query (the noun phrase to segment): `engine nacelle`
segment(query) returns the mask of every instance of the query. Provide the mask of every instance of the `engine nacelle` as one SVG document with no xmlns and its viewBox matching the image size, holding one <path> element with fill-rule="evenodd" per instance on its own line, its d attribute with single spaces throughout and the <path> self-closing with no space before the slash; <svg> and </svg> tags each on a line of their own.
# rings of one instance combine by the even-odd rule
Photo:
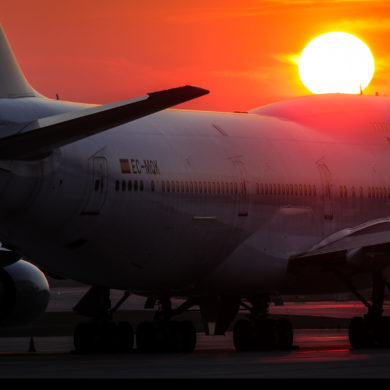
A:
<svg viewBox="0 0 390 390">
<path fill-rule="evenodd" d="M 21 326 L 27 324 L 40 316 L 46 309 L 50 298 L 49 287 L 47 280 L 43 273 L 35 266 L 23 260 L 21 260 L 0 269 L 0 326 Z"/>
</svg>

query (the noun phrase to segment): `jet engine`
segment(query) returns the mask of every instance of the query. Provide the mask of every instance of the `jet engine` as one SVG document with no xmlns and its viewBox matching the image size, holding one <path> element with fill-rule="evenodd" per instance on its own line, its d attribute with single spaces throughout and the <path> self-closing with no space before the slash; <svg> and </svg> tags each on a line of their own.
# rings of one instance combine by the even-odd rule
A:
<svg viewBox="0 0 390 390">
<path fill-rule="evenodd" d="M 49 301 L 49 286 L 45 275 L 35 266 L 23 260 L 20 260 L 0 269 L 0 326 L 21 326 L 29 323 L 41 315 L 45 310 Z"/>
</svg>

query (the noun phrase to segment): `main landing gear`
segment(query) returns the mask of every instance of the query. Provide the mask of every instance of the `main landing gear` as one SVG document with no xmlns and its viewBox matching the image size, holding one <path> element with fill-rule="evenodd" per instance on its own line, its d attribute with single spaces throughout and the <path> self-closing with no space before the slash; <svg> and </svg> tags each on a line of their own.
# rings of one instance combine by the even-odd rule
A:
<svg viewBox="0 0 390 390">
<path fill-rule="evenodd" d="M 129 352 L 133 350 L 135 340 L 138 352 L 192 352 L 196 344 L 196 330 L 191 321 L 172 321 L 172 317 L 183 312 L 194 304 L 189 300 L 175 310 L 172 309 L 170 299 L 166 298 L 160 300 L 161 308 L 156 312 L 154 320 L 149 322 L 142 322 L 138 325 L 135 335 L 130 324 L 126 322 L 116 323 L 112 321 L 113 314 L 130 294 L 126 292 L 123 297 L 115 307 L 111 309 L 109 294 L 109 289 L 97 287 L 92 287 L 76 306 L 73 311 L 95 318 L 92 322 L 77 324 L 74 333 L 74 341 L 75 351 L 79 353 L 112 353 Z"/>
<path fill-rule="evenodd" d="M 112 319 L 113 314 L 116 310 L 128 297 L 129 293 L 125 292 L 123 297 L 114 308 L 111 309 L 109 294 L 109 289 L 97 287 L 92 287 L 77 305 L 74 309 L 76 313 L 88 316 L 93 317 L 93 321 L 85 323 L 81 323 L 76 326 L 74 333 L 74 341 L 75 351 L 79 353 L 94 353 L 98 352 L 111 353 L 128 352 L 133 349 L 134 339 L 133 329 L 129 323 L 125 322 L 114 323 Z"/>
<path fill-rule="evenodd" d="M 283 318 L 279 319 L 272 319 L 267 317 L 269 301 L 268 296 L 261 296 L 247 299 L 253 306 L 243 305 L 251 311 L 248 320 L 244 319 L 237 321 L 233 329 L 233 337 L 234 345 L 237 351 L 269 350 L 270 349 L 287 350 L 292 348 L 293 340 L 293 329 L 289 320 Z"/>
<path fill-rule="evenodd" d="M 349 340 L 352 347 L 355 348 L 390 347 L 390 317 L 384 317 L 383 315 L 384 289 L 386 284 L 382 277 L 380 272 L 373 272 L 373 280 L 372 303 L 370 304 L 359 294 L 354 290 L 352 290 L 355 294 L 365 305 L 368 309 L 368 313 L 363 317 L 356 317 L 351 320 L 349 328 Z"/>
<path fill-rule="evenodd" d="M 161 309 L 155 313 L 154 321 L 150 322 L 142 322 L 137 326 L 136 337 L 137 350 L 140 352 L 169 352 L 188 353 L 194 350 L 196 343 L 196 330 L 192 322 L 188 321 L 175 321 L 171 320 L 172 317 L 184 311 L 188 308 L 192 306 L 192 301 L 187 301 L 177 309 L 173 310 L 171 306 L 171 302 L 169 298 L 165 298 L 160 300 Z"/>
</svg>

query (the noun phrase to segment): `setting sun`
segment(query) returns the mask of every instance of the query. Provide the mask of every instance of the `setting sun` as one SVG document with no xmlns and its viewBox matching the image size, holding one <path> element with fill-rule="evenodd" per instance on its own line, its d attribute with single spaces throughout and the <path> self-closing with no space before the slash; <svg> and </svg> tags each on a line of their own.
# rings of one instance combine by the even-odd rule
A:
<svg viewBox="0 0 390 390">
<path fill-rule="evenodd" d="M 350 34 L 342 32 L 331 32 L 320 36 L 311 41 L 304 49 L 300 57 L 298 65 L 300 78 L 305 86 L 312 92 L 317 94 L 328 93 L 349 93 L 354 94 L 358 93 L 366 87 L 371 81 L 374 71 L 374 60 L 370 50 L 365 43 L 356 37 Z"/>
</svg>

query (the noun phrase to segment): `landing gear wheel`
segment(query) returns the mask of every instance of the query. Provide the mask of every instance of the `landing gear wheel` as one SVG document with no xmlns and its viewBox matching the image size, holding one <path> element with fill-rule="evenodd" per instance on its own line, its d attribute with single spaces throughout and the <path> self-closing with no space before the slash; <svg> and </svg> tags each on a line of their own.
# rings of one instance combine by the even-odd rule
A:
<svg viewBox="0 0 390 390">
<path fill-rule="evenodd" d="M 351 320 L 349 328 L 349 340 L 352 348 L 362 348 L 381 347 L 390 348 L 390 317 L 381 317 L 374 319 L 372 319 L 357 317 Z"/>
<path fill-rule="evenodd" d="M 155 330 L 152 322 L 141 322 L 138 326 L 136 332 L 136 344 L 138 352 L 153 352 L 155 348 L 156 344 L 155 337 Z"/>
<path fill-rule="evenodd" d="M 233 331 L 233 342 L 236 350 L 240 352 L 245 351 L 250 351 L 253 347 L 253 328 L 248 320 L 238 320 L 234 326 Z"/>
<path fill-rule="evenodd" d="M 103 322 L 81 323 L 76 326 L 74 334 L 74 341 L 75 351 L 79 353 L 107 353 L 128 352 L 132 349 L 134 340 L 133 331 L 131 327 L 128 323 L 123 323 L 117 324 L 108 320 L 107 322 Z"/>
<path fill-rule="evenodd" d="M 74 333 L 74 341 L 75 351 L 79 353 L 86 353 L 91 352 L 95 349 L 97 340 L 95 336 L 94 330 L 91 324 L 87 323 L 81 323 L 76 326 Z"/>
<path fill-rule="evenodd" d="M 277 323 L 279 335 L 279 348 L 282 349 L 291 349 L 293 345 L 293 328 L 291 323 L 288 319 L 284 318 L 282 318 L 277 320 Z"/>
<path fill-rule="evenodd" d="M 119 342 L 118 351 L 121 352 L 129 352 L 133 350 L 134 342 L 134 332 L 132 326 L 127 322 L 119 322 L 118 325 L 118 332 Z"/>
<path fill-rule="evenodd" d="M 378 342 L 381 347 L 389 348 L 390 346 L 390 317 L 381 317 L 378 322 L 376 329 L 376 338 Z"/>
<path fill-rule="evenodd" d="M 256 340 L 255 344 L 257 348 L 255 349 L 263 350 L 276 349 L 279 345 L 279 331 L 276 320 L 270 319 L 261 319 L 255 323 L 255 328 Z"/>
<path fill-rule="evenodd" d="M 143 322 L 139 324 L 136 333 L 137 350 L 144 353 L 151 352 L 167 352 L 188 353 L 194 350 L 196 343 L 196 331 L 194 325 L 188 321 L 178 322 L 180 321 L 165 321 L 156 323 L 148 322 Z"/>
<path fill-rule="evenodd" d="M 350 345 L 354 348 L 367 348 L 373 345 L 373 341 L 368 321 L 361 317 L 356 317 L 351 320 L 349 328 L 349 337 Z"/>
<path fill-rule="evenodd" d="M 180 327 L 179 336 L 180 334 L 179 352 L 186 353 L 190 353 L 194 351 L 197 342 L 196 331 L 195 327 L 191 321 L 183 321 L 179 323 Z"/>
<path fill-rule="evenodd" d="M 293 332 L 291 324 L 287 319 L 281 319 L 277 320 L 271 319 L 259 319 L 255 321 L 240 320 L 236 323 L 233 329 L 233 342 L 236 350 L 239 351 L 263 350 L 278 349 L 289 349 L 292 347 L 293 339 Z"/>
</svg>

